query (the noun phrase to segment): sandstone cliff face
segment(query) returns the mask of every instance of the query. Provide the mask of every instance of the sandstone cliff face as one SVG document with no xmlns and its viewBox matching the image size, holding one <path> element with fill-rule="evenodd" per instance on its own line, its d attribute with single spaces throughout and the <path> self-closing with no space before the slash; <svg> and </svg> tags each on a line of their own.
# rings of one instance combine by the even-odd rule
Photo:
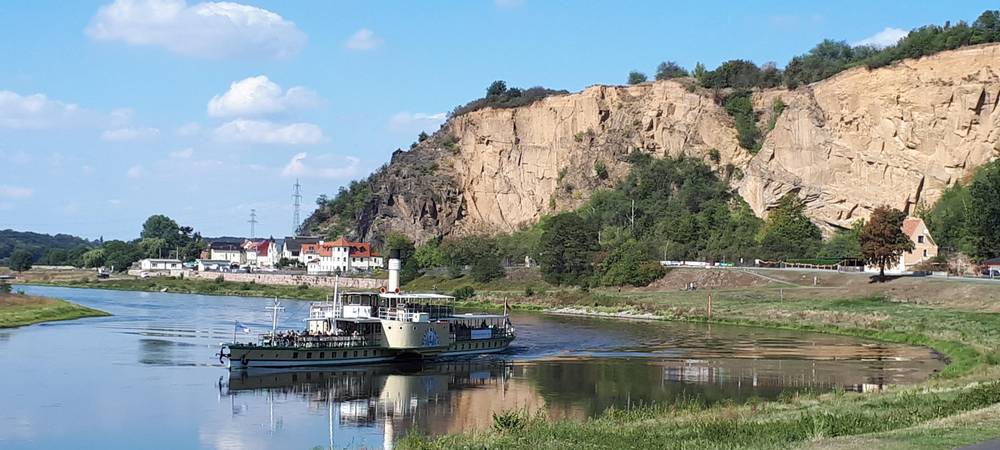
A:
<svg viewBox="0 0 1000 450">
<path fill-rule="evenodd" d="M 684 154 L 703 158 L 722 173 L 736 172 L 730 183 L 762 217 L 787 192 L 796 192 L 807 200 L 809 216 L 826 231 L 849 225 L 881 204 L 912 210 L 920 200 L 932 204 L 946 187 L 969 176 L 975 167 L 1000 155 L 1000 44 L 956 50 L 871 71 L 860 68 L 794 91 L 779 89 L 755 93 L 755 105 L 763 116 L 776 96 L 787 105 L 755 156 L 739 147 L 733 122 L 709 91 L 694 87 L 691 80 L 665 81 L 634 86 L 594 86 L 576 94 L 550 97 L 521 108 L 479 110 L 451 119 L 438 134 L 411 151 L 394 154 L 392 163 L 372 177 L 376 190 L 359 217 L 356 234 L 369 240 L 393 229 L 423 240 L 442 235 L 510 231 L 533 223 L 546 214 L 577 208 L 597 187 L 610 186 L 628 172 L 627 156 L 636 150 L 659 156 Z M 607 169 L 609 178 L 600 180 L 594 168 L 599 160 Z M 711 161 L 712 148 L 718 152 L 719 161 Z"/>
<path fill-rule="evenodd" d="M 807 199 L 810 217 L 823 227 L 846 227 L 859 218 L 866 218 L 874 207 L 885 204 L 912 212 L 919 201 L 931 206 L 946 187 L 970 176 L 976 167 L 995 158 L 1000 152 L 1000 114 L 997 110 L 997 101 L 1000 96 L 1000 45 L 987 45 L 956 50 L 871 71 L 861 68 L 850 70 L 832 78 L 792 92 L 768 92 L 758 96 L 760 104 L 766 96 L 780 95 L 788 106 L 765 141 L 762 149 L 744 170 L 745 176 L 738 190 L 758 214 L 764 214 L 785 192 L 796 191 Z"/>
</svg>

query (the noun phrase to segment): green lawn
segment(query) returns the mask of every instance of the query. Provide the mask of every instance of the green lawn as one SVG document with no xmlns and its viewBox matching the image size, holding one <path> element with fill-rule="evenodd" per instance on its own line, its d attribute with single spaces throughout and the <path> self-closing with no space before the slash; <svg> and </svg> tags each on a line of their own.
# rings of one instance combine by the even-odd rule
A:
<svg viewBox="0 0 1000 450">
<path fill-rule="evenodd" d="M 16 294 L 0 294 L 0 328 L 16 327 L 43 322 L 69 320 L 86 317 L 107 316 L 105 312 L 85 307 L 65 301 L 41 297 Z"/>
<path fill-rule="evenodd" d="M 549 420 L 541 415 L 523 411 L 501 412 L 495 418 L 494 429 L 432 439 L 411 435 L 401 443 L 400 448 L 682 448 L 740 448 L 763 449 L 807 447 L 816 448 L 950 448 L 960 443 L 971 443 L 1000 435 L 1000 421 L 983 411 L 996 411 L 1000 395 L 1000 349 L 1000 313 L 978 312 L 957 308 L 948 297 L 909 302 L 891 301 L 883 295 L 835 299 L 828 290 L 800 288 L 780 290 L 770 287 L 712 291 L 712 319 L 707 318 L 708 291 L 682 292 L 635 292 L 561 290 L 528 297 L 511 292 L 480 297 L 497 303 L 505 296 L 518 307 L 549 308 L 572 306 L 585 311 L 647 313 L 669 320 L 708 322 L 818 331 L 933 347 L 947 357 L 951 363 L 935 378 L 917 386 L 897 387 L 884 394 L 829 393 L 746 405 L 670 405 L 627 411 L 610 411 L 589 421 Z"/>
</svg>

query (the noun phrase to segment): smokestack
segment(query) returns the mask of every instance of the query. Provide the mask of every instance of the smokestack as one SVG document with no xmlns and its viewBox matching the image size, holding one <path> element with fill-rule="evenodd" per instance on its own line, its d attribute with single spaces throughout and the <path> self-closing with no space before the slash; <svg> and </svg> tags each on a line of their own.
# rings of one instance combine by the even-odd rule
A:
<svg viewBox="0 0 1000 450">
<path fill-rule="evenodd" d="M 392 249 L 389 254 L 388 269 L 389 275 L 387 291 L 390 292 L 395 292 L 399 287 L 399 271 L 401 266 L 399 249 Z"/>
</svg>

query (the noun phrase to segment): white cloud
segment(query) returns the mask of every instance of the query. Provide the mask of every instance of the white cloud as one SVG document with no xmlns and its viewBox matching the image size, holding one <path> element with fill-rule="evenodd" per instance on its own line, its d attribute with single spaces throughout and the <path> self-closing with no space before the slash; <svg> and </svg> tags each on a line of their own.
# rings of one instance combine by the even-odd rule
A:
<svg viewBox="0 0 1000 450">
<path fill-rule="evenodd" d="M 133 46 L 159 46 L 177 54 L 205 58 L 217 58 L 263 56 L 273 58 L 285 58 L 297 54 L 305 44 L 307 39 L 294 23 L 273 12 L 252 6 L 231 2 L 205 2 L 188 5 L 185 0 L 116 0 L 98 9 L 85 31 L 88 36 L 97 41 L 122 41 Z"/>
<path fill-rule="evenodd" d="M 77 105 L 49 99 L 45 94 L 20 95 L 14 92 L 4 90 L 0 90 L 0 128 L 23 129 L 44 129 L 71 125 L 83 119 L 87 113 Z"/>
<path fill-rule="evenodd" d="M 193 156 L 194 152 L 193 148 L 188 148 L 179 150 L 169 153 L 169 158 L 174 159 L 189 159 Z"/>
<path fill-rule="evenodd" d="M 190 122 L 184 124 L 176 129 L 176 134 L 183 137 L 194 136 L 201 132 L 201 125 L 195 122 Z"/>
<path fill-rule="evenodd" d="M 870 46 L 878 48 L 885 48 L 896 44 L 901 39 L 907 36 L 909 32 L 898 28 L 886 27 L 885 29 L 873 35 L 851 44 L 854 46 Z"/>
<path fill-rule="evenodd" d="M 376 49 L 382 45 L 383 41 L 382 37 L 376 36 L 374 32 L 366 28 L 362 28 L 350 36 L 348 40 L 345 43 L 345 47 L 351 50 L 356 50 L 360 51 Z"/>
<path fill-rule="evenodd" d="M 135 178 L 139 178 L 145 175 L 145 169 L 140 165 L 134 165 L 128 169 L 126 173 L 127 177 L 135 179 Z"/>
<path fill-rule="evenodd" d="M 292 145 L 305 144 L 316 144 L 326 140 L 321 128 L 315 124 L 307 123 L 278 124 L 274 122 L 259 120 L 236 119 L 220 126 L 213 131 L 215 139 L 222 142 L 239 143 L 284 144 Z"/>
<path fill-rule="evenodd" d="M 24 187 L 5 185 L 0 185 L 0 198 L 13 199 L 22 199 L 27 198 L 33 195 L 33 189 Z"/>
<path fill-rule="evenodd" d="M 214 96 L 208 103 L 208 114 L 213 117 L 238 117 L 255 116 L 285 112 L 289 110 L 311 108 L 321 103 L 321 99 L 315 92 L 300 86 L 292 87 L 283 92 L 282 88 L 264 75 L 260 75 L 233 82 L 225 94 Z"/>
<path fill-rule="evenodd" d="M 395 132 L 406 132 L 435 131 L 447 118 L 446 113 L 420 113 L 400 112 L 389 118 L 389 129 Z"/>
<path fill-rule="evenodd" d="M 344 157 L 342 161 L 338 162 L 332 155 L 322 155 L 316 158 L 310 159 L 307 153 L 302 152 L 293 156 L 289 162 L 283 169 L 281 173 L 282 176 L 309 177 L 343 179 L 354 177 L 358 175 L 360 167 L 360 159 L 350 156 Z"/>
<path fill-rule="evenodd" d="M 102 140 L 112 142 L 122 142 L 149 139 L 154 138 L 159 135 L 159 130 L 155 128 L 143 127 L 125 127 L 123 128 L 113 129 L 102 132 L 101 137 Z"/>
</svg>

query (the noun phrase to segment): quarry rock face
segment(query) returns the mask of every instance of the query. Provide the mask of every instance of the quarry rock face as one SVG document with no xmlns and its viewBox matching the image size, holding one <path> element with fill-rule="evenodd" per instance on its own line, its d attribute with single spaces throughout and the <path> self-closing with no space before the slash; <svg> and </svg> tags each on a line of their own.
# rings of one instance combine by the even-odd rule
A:
<svg viewBox="0 0 1000 450">
<path fill-rule="evenodd" d="M 793 191 L 806 200 L 808 216 L 828 232 L 866 217 L 882 203 L 912 212 L 921 201 L 931 206 L 945 188 L 970 177 L 976 167 L 1000 155 L 1000 45 L 984 45 L 951 51 L 874 70 L 855 68 L 826 80 L 790 91 L 782 88 L 755 92 L 754 102 L 765 139 L 756 155 L 739 146 L 733 121 L 720 104 L 718 93 L 697 87 L 692 79 L 667 80 L 633 86 L 593 86 L 575 94 L 551 96 L 523 107 L 503 109 L 486 108 L 451 118 L 436 135 L 410 151 L 395 153 L 391 163 L 372 176 L 373 194 L 357 217 L 355 235 L 372 240 L 390 231 L 402 231 L 421 242 L 439 236 L 513 231 L 532 224 L 545 215 L 579 208 L 596 189 L 609 188 L 628 174 L 630 154 L 641 151 L 658 157 L 684 155 L 701 158 L 720 173 L 761 217 L 785 194 Z M 778 97 L 786 106 L 769 130 L 772 101 Z"/>
<path fill-rule="evenodd" d="M 946 52 L 916 60 L 907 60 L 876 70 L 857 68 L 795 91 L 779 93 L 787 106 L 764 142 L 762 149 L 744 170 L 745 176 L 737 189 L 758 214 L 764 214 L 785 192 L 794 191 L 807 200 L 809 217 L 824 228 L 847 227 L 856 220 L 867 217 L 873 208 L 885 204 L 911 213 L 920 201 L 931 207 L 947 187 L 970 178 L 976 167 L 995 158 L 1000 152 L 1000 113 L 997 102 L 1000 97 L 1000 45 L 986 45 Z"/>
</svg>

